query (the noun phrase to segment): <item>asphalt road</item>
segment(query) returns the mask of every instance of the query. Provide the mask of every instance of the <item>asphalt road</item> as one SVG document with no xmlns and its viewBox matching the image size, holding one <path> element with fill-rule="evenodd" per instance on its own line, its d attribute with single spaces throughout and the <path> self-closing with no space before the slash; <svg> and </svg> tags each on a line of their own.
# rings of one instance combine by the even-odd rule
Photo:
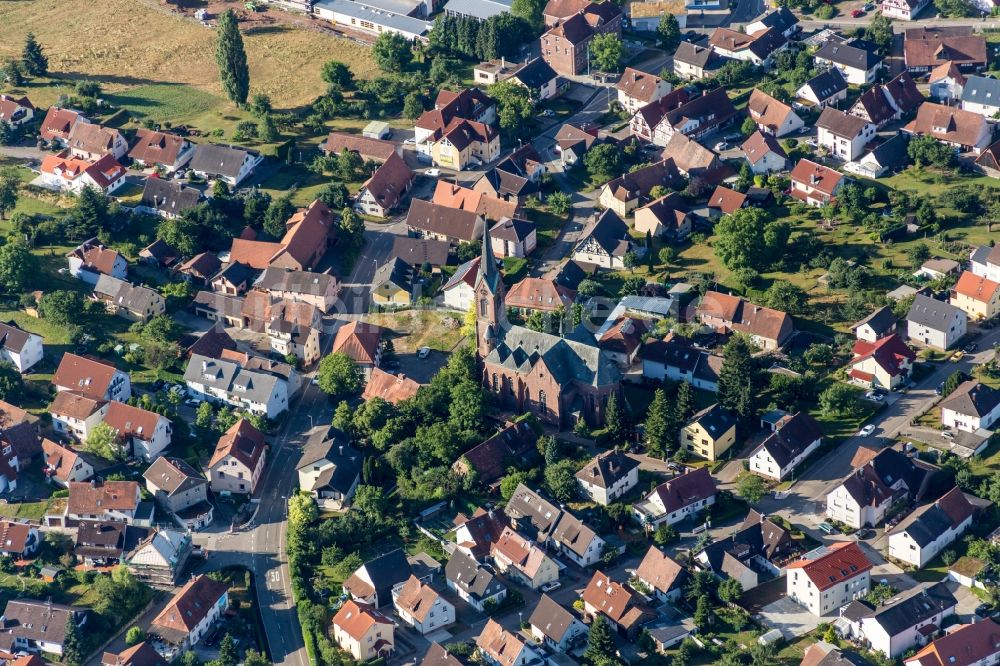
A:
<svg viewBox="0 0 1000 666">
<path fill-rule="evenodd" d="M 203 569 L 212 570 L 235 564 L 250 566 L 256 579 L 259 603 L 272 663 L 290 666 L 308 666 L 309 661 L 303 645 L 302 634 L 292 596 L 285 548 L 287 524 L 287 499 L 297 486 L 296 466 L 303 446 L 310 435 L 328 427 L 334 408 L 324 393 L 306 380 L 303 390 L 291 407 L 281 430 L 272 442 L 267 468 L 258 493 L 259 506 L 249 524 L 235 533 L 197 533 L 194 541 L 209 548 L 210 556 Z M 367 311 L 370 285 L 376 266 L 386 262 L 395 234 L 401 230 L 398 222 L 391 224 L 366 224 L 366 247 L 356 262 L 352 273 L 342 287 L 341 300 L 331 316 L 333 330 L 346 321 L 358 318 Z M 322 350 L 324 355 L 329 353 L 334 335 L 329 335 Z"/>
</svg>

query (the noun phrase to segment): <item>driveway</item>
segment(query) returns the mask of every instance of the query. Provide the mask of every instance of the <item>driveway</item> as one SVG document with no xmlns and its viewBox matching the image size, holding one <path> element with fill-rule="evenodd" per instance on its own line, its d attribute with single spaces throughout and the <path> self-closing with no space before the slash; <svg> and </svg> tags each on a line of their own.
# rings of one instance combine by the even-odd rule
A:
<svg viewBox="0 0 1000 666">
<path fill-rule="evenodd" d="M 834 618 L 821 618 L 814 615 L 788 597 L 784 596 L 761 609 L 759 616 L 765 625 L 781 631 L 784 640 L 792 640 L 812 631 L 822 622 Z"/>
</svg>

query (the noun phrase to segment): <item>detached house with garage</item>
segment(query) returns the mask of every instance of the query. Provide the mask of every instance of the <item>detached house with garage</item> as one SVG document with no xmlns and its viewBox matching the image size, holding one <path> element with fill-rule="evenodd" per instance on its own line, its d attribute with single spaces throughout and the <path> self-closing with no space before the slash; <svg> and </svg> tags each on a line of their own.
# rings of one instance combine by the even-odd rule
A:
<svg viewBox="0 0 1000 666">
<path fill-rule="evenodd" d="M 907 335 L 909 340 L 933 348 L 943 350 L 951 348 L 967 333 L 967 314 L 962 309 L 921 294 L 917 294 L 907 315 Z"/>
<path fill-rule="evenodd" d="M 822 434 L 819 424 L 807 412 L 801 411 L 793 415 L 783 415 L 775 425 L 773 432 L 749 455 L 749 467 L 750 471 L 770 479 L 781 482 L 792 475 L 795 469 L 819 447 L 822 441 Z"/>
<path fill-rule="evenodd" d="M 119 522 L 138 525 L 142 523 L 148 526 L 152 518 L 151 504 L 148 511 L 140 511 L 141 498 L 139 484 L 134 481 L 93 481 L 89 482 L 72 482 L 68 484 L 69 493 L 68 500 L 63 518 L 70 521 L 79 521 L 84 520 Z"/>
<path fill-rule="evenodd" d="M 507 526 L 491 546 L 490 554 L 499 572 L 534 590 L 559 579 L 559 567 L 545 552 L 541 547 L 525 538 Z"/>
<path fill-rule="evenodd" d="M 673 73 L 679 78 L 685 80 L 700 80 L 712 75 L 729 59 L 718 54 L 712 46 L 700 46 L 687 41 L 681 41 L 678 46 L 673 56 Z"/>
<path fill-rule="evenodd" d="M 150 624 L 149 633 L 176 647 L 181 651 L 191 649 L 203 639 L 215 623 L 219 621 L 229 607 L 228 586 L 205 575 L 200 575 L 194 578 L 178 591 L 164 609 Z"/>
<path fill-rule="evenodd" d="M 655 546 L 651 546 L 634 572 L 635 578 L 648 589 L 650 593 L 662 602 L 674 601 L 680 597 L 683 586 L 687 579 L 687 570 Z"/>
<path fill-rule="evenodd" d="M 640 524 L 652 528 L 663 524 L 672 525 L 694 516 L 714 503 L 717 491 L 714 480 L 709 473 L 707 467 L 701 467 L 681 474 L 659 485 L 642 500 L 633 506 L 633 513 Z"/>
<path fill-rule="evenodd" d="M 619 219 L 626 217 L 635 209 L 647 201 L 654 187 L 659 186 L 669 188 L 682 182 L 678 166 L 671 157 L 654 163 L 613 179 L 604 185 L 600 192 L 599 203 L 606 209 L 615 213 Z M 598 261 L 590 261 L 590 263 L 601 263 Z"/>
<path fill-rule="evenodd" d="M 188 529 L 199 529 L 211 523 L 213 511 L 212 505 L 208 501 L 208 482 L 202 475 L 182 459 L 159 456 L 143 474 L 147 489 L 161 505 Z"/>
<path fill-rule="evenodd" d="M 719 459 L 736 441 L 736 428 L 737 418 L 733 413 L 716 403 L 696 413 L 681 429 L 679 439 L 680 443 L 688 454 L 712 461 Z"/>
<path fill-rule="evenodd" d="M 796 91 L 796 97 L 818 107 L 830 106 L 847 99 L 848 84 L 840 70 L 835 67 L 831 67 L 810 79 Z"/>
<path fill-rule="evenodd" d="M 128 154 L 135 164 L 149 168 L 160 168 L 169 173 L 173 173 L 185 165 L 192 157 L 195 149 L 193 144 L 186 139 L 175 134 L 141 128 L 136 130 L 136 142 Z"/>
<path fill-rule="evenodd" d="M 379 217 L 388 217 L 392 211 L 398 207 L 414 180 L 414 174 L 398 154 L 393 151 L 386 160 L 379 166 L 368 180 L 364 183 L 355 199 L 354 209 L 358 212 Z"/>
<path fill-rule="evenodd" d="M 904 666 L 988 666 L 996 663 L 1000 657 L 1000 626 L 995 620 L 988 618 L 971 624 L 963 625 L 935 640 L 912 656 L 903 660 Z"/>
<path fill-rule="evenodd" d="M 805 607 L 814 615 L 820 617 L 829 615 L 851 601 L 862 598 L 869 590 L 872 565 L 858 544 L 853 542 L 840 542 L 834 545 L 821 547 L 806 554 L 800 560 L 787 565 L 786 582 L 787 594 L 792 600 Z"/>
<path fill-rule="evenodd" d="M 139 458 L 149 462 L 158 457 L 160 453 L 170 445 L 172 434 L 172 422 L 162 415 L 118 401 L 108 403 L 103 422 L 115 431 L 120 446 L 130 457 Z"/>
<path fill-rule="evenodd" d="M 702 324 L 721 331 L 730 330 L 748 335 L 757 346 L 765 350 L 775 350 L 781 348 L 794 331 L 793 319 L 786 313 L 754 304 L 739 297 L 714 291 L 707 291 L 694 312 Z"/>
<path fill-rule="evenodd" d="M 67 447 L 61 445 L 46 438 L 42 440 L 43 460 L 43 475 L 53 483 L 68 489 L 71 482 L 83 482 L 94 476 L 94 467 L 78 453 Z"/>
<path fill-rule="evenodd" d="M 353 600 L 348 599 L 332 619 L 332 637 L 339 647 L 349 653 L 356 660 L 360 662 L 389 657 L 394 650 L 394 635 L 395 625 L 391 619 L 373 607 Z"/>
<path fill-rule="evenodd" d="M 116 251 L 106 247 L 95 238 L 86 241 L 67 254 L 68 268 L 71 275 L 76 278 L 92 285 L 96 284 L 101 274 L 124 280 L 127 276 L 128 263 L 126 259 Z"/>
<path fill-rule="evenodd" d="M 421 581 L 415 576 L 411 575 L 407 581 L 392 590 L 393 603 L 397 614 L 403 622 L 409 625 L 423 636 L 455 622 L 455 607 L 429 585 Z"/>
<path fill-rule="evenodd" d="M 945 619 L 954 615 L 959 600 L 948 590 L 945 582 L 929 584 L 903 594 L 874 608 L 865 601 L 853 601 L 842 610 L 840 619 L 836 623 L 846 637 L 869 646 L 871 650 L 891 659 L 897 658 L 912 648 L 922 646 L 941 629 Z"/>
<path fill-rule="evenodd" d="M 752 134 L 740 147 L 754 174 L 767 174 L 787 170 L 788 160 L 787 154 L 773 135 L 765 134 L 758 130 Z"/>
<path fill-rule="evenodd" d="M 595 457 L 576 473 L 576 478 L 583 494 L 599 504 L 606 506 L 627 493 L 638 484 L 638 471 L 639 463 L 619 449 L 613 449 Z"/>
<path fill-rule="evenodd" d="M 73 125 L 66 143 L 73 157 L 85 160 L 97 160 L 102 157 L 110 155 L 116 160 L 122 159 L 128 151 L 128 143 L 123 135 L 115 129 L 94 124 L 77 122 Z"/>
<path fill-rule="evenodd" d="M 856 341 L 852 350 L 853 357 L 849 364 L 848 378 L 853 383 L 869 388 L 879 388 L 893 391 L 908 382 L 912 365 L 916 358 L 916 354 L 896 333 L 872 342 L 861 340 Z"/>
<path fill-rule="evenodd" d="M 941 415 L 941 423 L 944 427 L 969 432 L 975 432 L 981 429 L 990 431 L 1000 418 L 1000 390 L 972 380 L 963 383 L 940 403 Z"/>
<path fill-rule="evenodd" d="M 526 642 L 519 635 L 504 628 L 497 622 L 491 618 L 487 622 L 482 631 L 475 640 L 477 648 L 477 654 L 482 663 L 492 666 L 525 666 L 542 661 L 539 653 Z"/>
<path fill-rule="evenodd" d="M 920 569 L 925 566 L 966 531 L 977 513 L 977 508 L 958 487 L 954 487 L 937 501 L 919 508 L 910 514 L 888 534 L 888 556 Z"/>
<path fill-rule="evenodd" d="M 17 326 L 15 322 L 11 321 L 7 323 L 0 323 L 0 359 L 9 362 L 21 373 L 25 373 L 43 358 L 44 352 L 42 337 L 24 330 Z"/>
<path fill-rule="evenodd" d="M 592 619 L 602 614 L 608 622 L 622 636 L 632 640 L 637 636 L 642 626 L 654 618 L 655 614 L 643 604 L 641 598 L 634 590 L 627 586 L 612 580 L 609 576 L 601 571 L 596 571 L 582 594 L 584 605 L 584 615 Z"/>
<path fill-rule="evenodd" d="M 263 156 L 255 151 L 230 146 L 202 143 L 196 146 L 195 151 L 190 162 L 190 169 L 203 178 L 221 181 L 231 187 L 236 187 L 251 174 L 256 167 L 263 161 Z"/>
</svg>

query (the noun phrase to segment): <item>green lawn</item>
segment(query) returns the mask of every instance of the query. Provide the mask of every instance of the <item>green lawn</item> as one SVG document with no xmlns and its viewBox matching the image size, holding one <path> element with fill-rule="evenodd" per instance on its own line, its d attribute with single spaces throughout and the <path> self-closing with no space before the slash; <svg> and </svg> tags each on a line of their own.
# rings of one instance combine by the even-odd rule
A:
<svg viewBox="0 0 1000 666">
<path fill-rule="evenodd" d="M 109 100 L 112 105 L 126 108 L 135 115 L 153 120 L 158 123 L 187 124 L 200 127 L 212 124 L 210 116 L 227 104 L 224 99 L 208 92 L 188 85 L 165 83 L 152 83 L 137 86 L 109 95 Z"/>
</svg>

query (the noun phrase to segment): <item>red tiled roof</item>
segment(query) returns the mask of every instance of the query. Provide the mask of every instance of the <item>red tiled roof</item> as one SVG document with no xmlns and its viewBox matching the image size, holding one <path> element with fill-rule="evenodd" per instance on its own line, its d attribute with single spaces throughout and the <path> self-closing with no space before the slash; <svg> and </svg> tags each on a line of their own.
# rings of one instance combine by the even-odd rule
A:
<svg viewBox="0 0 1000 666">
<path fill-rule="evenodd" d="M 356 363 L 368 365 L 374 364 L 383 332 L 383 327 L 355 320 L 342 325 L 338 330 L 332 348 L 332 353 L 344 352 Z"/>
<path fill-rule="evenodd" d="M 221 435 L 209 464 L 209 468 L 214 468 L 218 463 L 231 455 L 243 464 L 250 470 L 255 470 L 260 458 L 264 453 L 265 445 L 265 436 L 246 419 L 241 419 Z"/>
<path fill-rule="evenodd" d="M 865 360 L 873 358 L 879 366 L 892 376 L 897 376 L 904 371 L 903 362 L 907 360 L 911 363 L 915 360 L 916 355 L 897 334 L 893 334 L 880 339 L 873 343 L 862 340 L 857 340 L 852 350 L 854 355 L 850 365 L 856 365 Z"/>
<path fill-rule="evenodd" d="M 103 399 L 117 370 L 114 366 L 99 360 L 70 353 L 65 353 L 51 381 L 53 385 L 69 390 L 76 391 L 87 397 L 97 399 Z"/>
<path fill-rule="evenodd" d="M 982 303 L 989 303 L 996 296 L 998 288 L 1000 290 L 1000 283 L 995 282 L 980 276 L 976 275 L 969 271 L 964 271 L 960 277 L 954 288 L 955 292 Z"/>
<path fill-rule="evenodd" d="M 873 566 L 856 542 L 840 542 L 825 548 L 825 552 L 813 559 L 804 559 L 788 564 L 787 569 L 802 569 L 820 592 L 835 585 L 860 575 L 871 569 Z"/>
</svg>

